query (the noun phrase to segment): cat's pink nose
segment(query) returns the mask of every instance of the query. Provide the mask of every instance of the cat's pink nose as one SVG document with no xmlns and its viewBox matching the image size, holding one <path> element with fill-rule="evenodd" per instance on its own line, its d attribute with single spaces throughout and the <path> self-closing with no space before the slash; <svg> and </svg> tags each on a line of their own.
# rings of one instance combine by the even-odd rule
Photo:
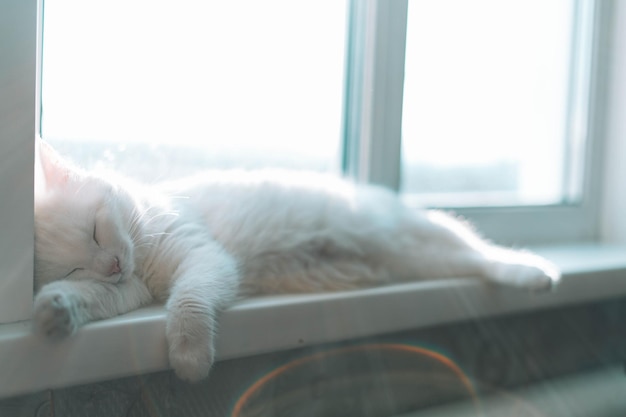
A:
<svg viewBox="0 0 626 417">
<path fill-rule="evenodd" d="M 109 269 L 109 276 L 112 275 L 116 274 L 121 272 L 121 268 L 119 263 L 119 259 L 116 257 L 114 257 Z"/>
</svg>

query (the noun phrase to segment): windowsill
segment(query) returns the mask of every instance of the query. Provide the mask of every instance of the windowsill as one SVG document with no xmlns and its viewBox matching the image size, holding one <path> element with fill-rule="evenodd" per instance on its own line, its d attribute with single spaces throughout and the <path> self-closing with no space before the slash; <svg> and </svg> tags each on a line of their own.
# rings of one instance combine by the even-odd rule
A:
<svg viewBox="0 0 626 417">
<path fill-rule="evenodd" d="M 626 247 L 588 244 L 541 248 L 536 251 L 555 261 L 563 269 L 563 279 L 556 292 L 533 294 L 510 288 L 487 286 L 474 279 L 460 279 L 411 283 L 340 293 L 266 297 L 242 301 L 223 314 L 218 339 L 218 359 L 229 359 L 304 346 L 417 328 L 474 318 L 587 302 L 626 295 Z M 30 322 L 0 325 L 0 397 L 2 397 L 161 370 L 168 368 L 164 308 L 153 306 L 111 319 L 87 325 L 71 338 L 56 344 L 46 343 L 30 333 Z"/>
</svg>

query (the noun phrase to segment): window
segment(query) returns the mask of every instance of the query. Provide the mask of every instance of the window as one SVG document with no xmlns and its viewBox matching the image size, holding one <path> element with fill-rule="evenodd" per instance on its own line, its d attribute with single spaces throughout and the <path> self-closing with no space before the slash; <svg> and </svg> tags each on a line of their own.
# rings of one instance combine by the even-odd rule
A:
<svg viewBox="0 0 626 417">
<path fill-rule="evenodd" d="M 272 1 L 261 7 L 255 2 L 234 5 L 186 0 L 173 10 L 159 3 L 124 2 L 125 15 L 114 13 L 121 3 L 88 1 L 47 0 L 46 11 L 42 110 L 42 135 L 82 160 L 135 169 L 135 175 L 167 171 L 162 160 L 177 159 L 182 167 L 237 163 L 241 148 L 258 158 L 249 165 L 283 163 L 311 169 L 334 170 L 341 163 L 349 175 L 403 190 L 408 199 L 429 200 L 422 184 L 428 175 L 407 176 L 412 161 L 437 150 L 423 139 L 426 124 L 412 117 L 422 100 L 418 77 L 431 70 L 418 59 L 427 47 L 424 21 L 443 19 L 441 7 L 469 7 L 447 2 L 386 1 L 318 2 L 303 8 L 300 3 Z M 524 243 L 595 239 L 597 235 L 599 165 L 597 152 L 602 134 L 602 79 L 606 70 L 602 53 L 609 10 L 605 3 L 582 0 L 545 3 L 509 2 L 552 21 L 552 47 L 563 53 L 547 57 L 554 60 L 554 77 L 565 71 L 568 85 L 555 88 L 551 115 L 558 125 L 551 137 L 560 159 L 555 162 L 557 185 L 539 199 L 519 197 L 503 202 L 510 207 L 456 209 L 473 220 L 487 236 L 505 242 Z M 0 303 L 4 322 L 29 316 L 31 283 L 22 276 L 31 274 L 30 192 L 23 188 L 17 191 L 14 184 L 29 184 L 32 147 L 30 125 L 34 118 L 33 88 L 35 39 L 33 4 L 3 4 L 2 39 L 19 39 L 20 48 L 5 48 L 0 70 L 4 86 L 26 86 L 2 94 L 2 120 L 3 192 L 16 198 L 3 199 L 0 221 L 20 229 L 3 241 L 1 256 L 23 260 L 15 265 L 2 283 L 8 298 Z M 490 9 L 495 13 L 505 6 L 476 1 L 467 13 Z M 180 143 L 191 137 L 203 139 L 186 145 L 203 147 L 203 153 L 181 151 Z M 460 205 L 454 194 L 437 192 L 446 206 Z M 188 19 L 191 23 L 175 39 L 171 25 Z M 131 162 L 134 146 L 144 149 L 140 163 Z M 228 38 L 248 54 L 225 46 Z M 506 180 L 489 170 L 480 175 Z M 180 152 L 164 158 L 162 148 Z M 511 200 L 532 205 L 511 207 Z M 242 22 L 237 28 L 222 22 Z M 220 42 L 199 42 L 207 37 Z M 220 56 L 217 64 L 207 58 Z M 500 147 L 500 156 L 509 148 Z M 248 35 L 253 25 L 255 36 Z"/>
<path fill-rule="evenodd" d="M 586 103 L 586 89 L 576 87 L 588 83 L 589 41 L 588 3 L 569 0 L 542 1 L 454 0 L 410 0 L 408 18 L 402 136 L 402 190 L 408 195 L 436 206 L 545 205 L 576 202 L 580 198 L 581 156 L 585 140 L 585 114 L 576 113 L 576 102 Z M 575 61 L 576 55 L 584 59 Z"/>
<path fill-rule="evenodd" d="M 401 191 L 409 205 L 450 208 L 473 221 L 487 236 L 506 244 L 530 244 L 597 239 L 598 192 L 600 177 L 597 162 L 601 145 L 606 72 L 605 40 L 609 11 L 605 2 L 585 1 L 551 2 L 550 6 L 533 2 L 383 1 L 353 2 L 349 63 L 353 68 L 348 83 L 346 126 L 348 172 L 360 179 L 380 183 Z M 483 53 L 480 60 L 467 64 L 464 72 L 454 68 L 437 71 L 434 59 L 451 61 L 469 53 L 448 39 L 446 23 L 461 13 L 465 18 L 482 10 L 482 22 L 472 21 L 466 24 L 463 40 L 505 36 L 520 43 L 520 48 L 536 48 L 537 41 L 511 32 L 516 26 L 505 24 L 515 8 L 525 9 L 527 15 L 541 14 L 531 31 L 544 31 L 545 48 L 560 49 L 560 55 L 549 55 L 551 68 L 547 68 L 542 58 L 547 52 L 536 51 L 528 54 L 541 65 L 531 81 L 539 87 L 560 75 L 566 79 L 550 89 L 534 88 L 539 94 L 527 98 L 540 102 L 545 108 L 544 124 L 536 124 L 525 133 L 536 131 L 545 142 L 539 158 L 526 148 L 531 141 L 515 132 L 500 140 L 519 138 L 506 146 L 493 146 L 490 154 L 484 149 L 479 159 L 467 153 L 468 148 L 483 148 L 480 137 L 457 137 L 454 126 L 436 126 L 432 120 L 454 125 L 467 118 L 460 105 L 437 106 L 438 94 L 445 94 L 454 76 L 463 78 L 461 95 L 472 94 L 469 72 L 482 76 L 481 67 L 485 58 L 489 58 L 489 47 L 472 45 L 474 54 Z M 472 96 L 458 99 L 476 113 L 489 112 L 489 108 L 473 102 Z M 475 128 L 473 135 L 499 131 L 482 120 L 472 122 Z M 490 78 L 484 93 L 496 95 L 501 88 Z M 548 168 L 546 180 L 523 167 Z M 437 166 L 437 156 L 445 155 L 448 161 Z M 505 30 L 504 34 L 484 33 L 489 29 Z M 548 153 L 555 157 L 551 164 L 543 161 Z M 441 23 L 438 30 L 424 21 Z M 513 111 L 509 116 L 521 121 L 521 116 Z M 510 72 L 514 64 L 503 68 Z"/>
<path fill-rule="evenodd" d="M 339 170 L 339 157 L 344 64 L 346 7 L 343 1 L 329 0 L 304 3 L 287 0 L 242 0 L 231 2 L 184 0 L 175 3 L 144 0 L 46 0 L 44 30 L 42 111 L 42 136 L 70 155 L 89 165 L 103 165 L 123 170 L 132 175 L 152 180 L 155 174 L 169 176 L 182 175 L 208 166 L 216 168 L 278 166 L 328 171 Z"/>
<path fill-rule="evenodd" d="M 400 191 L 410 205 L 452 208 L 476 222 L 487 235 L 508 244 L 594 239 L 596 206 L 589 190 L 594 172 L 586 165 L 599 139 L 587 140 L 595 133 L 591 99 L 602 100 L 590 83 L 604 70 L 597 63 L 602 7 L 592 0 L 518 1 L 476 0 L 353 0 L 347 4 L 331 0 L 309 3 L 285 0 L 222 2 L 184 0 L 173 7 L 168 3 L 140 0 L 103 2 L 92 0 L 47 0 L 44 30 L 42 110 L 42 136 L 87 165 L 106 165 L 149 180 L 186 174 L 204 168 L 279 166 L 345 173 L 362 181 L 379 183 Z"/>
</svg>

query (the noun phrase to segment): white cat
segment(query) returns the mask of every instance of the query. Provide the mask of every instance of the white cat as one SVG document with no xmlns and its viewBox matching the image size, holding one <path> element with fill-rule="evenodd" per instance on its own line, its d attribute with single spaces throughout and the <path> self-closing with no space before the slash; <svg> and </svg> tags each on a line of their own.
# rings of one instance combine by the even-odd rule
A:
<svg viewBox="0 0 626 417">
<path fill-rule="evenodd" d="M 404 206 L 392 192 L 374 186 L 356 186 L 339 179 L 318 174 L 274 171 L 248 172 L 208 172 L 190 179 L 153 186 L 140 185 L 109 174 L 104 176 L 82 171 L 66 162 L 48 145 L 41 142 L 40 156 L 43 174 L 35 198 L 36 289 L 34 329 L 54 339 L 72 334 L 84 323 L 125 313 L 157 299 L 166 303 L 170 363 L 179 377 L 193 381 L 206 377 L 214 359 L 214 332 L 218 315 L 238 297 L 265 294 L 345 290 L 404 281 L 469 276 L 529 289 L 548 289 L 560 279 L 555 266 L 535 255 L 501 248 L 484 241 L 465 224 L 439 211 L 417 212 Z"/>
</svg>

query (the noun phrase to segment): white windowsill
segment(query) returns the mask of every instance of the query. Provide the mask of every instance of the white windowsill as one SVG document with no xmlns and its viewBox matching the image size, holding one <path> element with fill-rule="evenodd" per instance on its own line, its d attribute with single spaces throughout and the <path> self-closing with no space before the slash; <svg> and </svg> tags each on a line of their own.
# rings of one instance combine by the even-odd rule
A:
<svg viewBox="0 0 626 417">
<path fill-rule="evenodd" d="M 484 285 L 474 279 L 461 279 L 412 283 L 341 293 L 267 297 L 241 301 L 223 314 L 219 331 L 218 342 L 218 359 L 228 359 L 309 345 L 429 326 L 477 317 L 525 311 L 626 295 L 626 246 L 601 246 L 592 244 L 545 248 L 536 250 L 559 264 L 564 274 L 563 281 L 555 292 L 536 294 L 509 288 Z M 0 325 L 0 397 L 4 397 L 54 388 L 167 369 L 167 349 L 164 332 L 165 312 L 161 306 L 153 306 L 111 319 L 89 324 L 72 337 L 57 344 L 48 343 L 31 334 L 29 322 Z"/>
</svg>

